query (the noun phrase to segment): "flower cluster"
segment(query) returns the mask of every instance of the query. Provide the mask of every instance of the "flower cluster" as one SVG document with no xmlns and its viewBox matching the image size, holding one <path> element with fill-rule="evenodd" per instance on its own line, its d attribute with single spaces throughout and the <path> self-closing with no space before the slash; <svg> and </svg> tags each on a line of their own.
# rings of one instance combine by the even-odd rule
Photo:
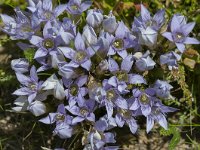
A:
<svg viewBox="0 0 200 150">
<path fill-rule="evenodd" d="M 51 0 L 29 0 L 28 12 L 24 12 L 17 8 L 15 10 L 16 14 L 15 18 L 1 13 L 1 18 L 4 23 L 3 31 L 10 35 L 13 40 L 22 40 L 25 42 L 17 44 L 25 51 L 28 49 L 34 49 L 34 62 L 29 62 L 24 58 L 12 60 L 11 65 L 21 85 L 13 94 L 19 96 L 14 103 L 16 106 L 12 108 L 16 111 L 24 111 L 28 110 L 36 116 L 41 116 L 39 121 L 46 124 L 55 124 L 53 133 L 63 139 L 69 138 L 80 130 L 84 131 L 84 136 L 82 142 L 86 149 L 103 150 L 118 149 L 118 146 L 107 146 L 111 143 L 115 143 L 115 135 L 112 129 L 118 127 L 128 126 L 133 134 L 137 133 L 139 126 L 136 120 L 142 116 L 146 117 L 146 133 L 150 132 L 156 122 L 166 130 L 167 126 L 166 114 L 178 110 L 164 105 L 163 101 L 174 98 L 169 92 L 173 87 L 164 79 L 153 79 L 148 76 L 148 72 L 154 71 L 155 68 L 166 66 L 169 71 L 178 68 L 178 62 L 185 49 L 187 44 L 200 44 L 197 39 L 188 36 L 196 23 L 186 23 L 186 18 L 179 14 L 175 14 L 170 21 L 168 26 L 165 18 L 165 10 L 160 10 L 152 17 L 149 11 L 141 4 L 141 16 L 135 17 L 131 29 L 122 21 L 118 21 L 111 11 L 106 17 L 100 9 L 91 9 L 87 11 L 86 24 L 83 28 L 79 25 L 82 14 L 92 5 L 92 1 L 71 0 L 66 4 L 59 5 L 54 7 Z M 175 45 L 172 51 L 165 50 L 169 47 L 159 47 L 171 45 Z M 54 101 L 53 105 L 50 101 Z"/>
</svg>

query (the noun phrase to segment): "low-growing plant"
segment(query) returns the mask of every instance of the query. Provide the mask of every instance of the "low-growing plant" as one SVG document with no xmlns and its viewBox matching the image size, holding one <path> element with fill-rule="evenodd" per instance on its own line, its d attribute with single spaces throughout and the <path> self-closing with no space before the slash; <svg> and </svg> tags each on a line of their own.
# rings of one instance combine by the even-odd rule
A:
<svg viewBox="0 0 200 150">
<path fill-rule="evenodd" d="M 137 133 L 140 125 L 136 122 L 145 116 L 146 120 L 146 132 L 149 133 L 157 122 L 163 129 L 160 133 L 167 136 L 173 134 L 173 137 L 170 144 L 170 149 L 174 149 L 180 138 L 180 132 L 174 127 L 168 128 L 166 116 L 169 112 L 178 111 L 178 108 L 171 107 L 165 104 L 172 102 L 179 104 L 176 99 L 171 93 L 173 87 L 170 83 L 175 82 L 183 90 L 183 94 L 187 99 L 191 99 L 192 95 L 185 82 L 185 78 L 180 74 L 184 72 L 183 66 L 179 67 L 179 62 L 184 58 L 183 53 L 190 48 L 190 44 L 200 44 L 199 40 L 189 36 L 195 25 L 195 21 L 187 23 L 187 18 L 180 14 L 174 14 L 169 20 L 166 17 L 164 8 L 152 15 L 143 4 L 137 6 L 141 11 L 139 16 L 134 17 L 131 29 L 121 20 L 117 20 L 112 10 L 105 16 L 102 10 L 96 8 L 90 9 L 93 1 L 70 0 L 65 4 L 54 5 L 51 0 L 29 0 L 27 11 L 23 11 L 18 8 L 14 9 L 17 16 L 13 17 L 1 13 L 1 18 L 4 24 L 1 30 L 9 35 L 11 39 L 20 41 L 17 45 L 23 50 L 25 58 L 13 59 L 10 65 L 15 72 L 17 78 L 21 85 L 13 94 L 19 97 L 13 102 L 16 106 L 12 109 L 17 112 L 28 111 L 37 117 L 41 123 L 54 125 L 53 134 L 63 139 L 67 139 L 73 136 L 82 134 L 82 144 L 85 150 L 109 150 L 119 149 L 115 139 L 115 128 L 121 128 L 127 125 L 133 135 Z M 186 60 L 185 63 L 190 68 L 194 67 L 191 61 Z M 145 124 L 144 120 L 141 121 Z"/>
</svg>

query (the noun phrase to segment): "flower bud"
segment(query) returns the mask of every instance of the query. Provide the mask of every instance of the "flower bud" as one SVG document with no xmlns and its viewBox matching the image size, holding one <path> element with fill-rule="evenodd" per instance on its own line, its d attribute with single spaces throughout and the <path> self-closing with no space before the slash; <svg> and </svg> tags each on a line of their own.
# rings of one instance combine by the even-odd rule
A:
<svg viewBox="0 0 200 150">
<path fill-rule="evenodd" d="M 46 113 L 46 108 L 45 104 L 40 101 L 34 101 L 34 102 L 30 104 L 29 108 L 28 108 L 30 112 L 32 112 L 35 116 L 39 116 L 45 113 Z"/>
<path fill-rule="evenodd" d="M 103 28 L 106 32 L 113 33 L 116 29 L 118 25 L 116 21 L 115 15 L 114 17 L 111 11 L 108 17 L 107 15 L 107 18 L 103 20 Z"/>
<path fill-rule="evenodd" d="M 89 46 L 97 43 L 97 36 L 93 28 L 89 26 L 85 26 L 83 30 L 83 34 L 82 35 L 84 40 L 88 47 Z"/>
<path fill-rule="evenodd" d="M 103 19 L 102 11 L 98 9 L 90 9 L 92 10 L 88 10 L 87 16 L 86 20 L 88 24 L 94 28 L 98 27 L 102 23 Z"/>
<path fill-rule="evenodd" d="M 29 63 L 27 59 L 23 58 L 18 58 L 20 59 L 15 59 L 11 61 L 11 66 L 14 71 L 19 73 L 23 73 L 28 72 L 29 68 L 28 70 L 29 66 Z"/>
</svg>

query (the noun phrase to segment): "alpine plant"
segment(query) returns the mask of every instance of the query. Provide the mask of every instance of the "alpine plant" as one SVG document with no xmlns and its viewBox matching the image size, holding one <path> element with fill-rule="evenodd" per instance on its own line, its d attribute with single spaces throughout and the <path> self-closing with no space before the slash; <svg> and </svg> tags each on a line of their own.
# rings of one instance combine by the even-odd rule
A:
<svg viewBox="0 0 200 150">
<path fill-rule="evenodd" d="M 117 20 L 111 10 L 108 15 L 104 15 L 102 10 L 96 9 L 86 10 L 92 5 L 92 1 L 71 0 L 66 4 L 61 4 L 55 7 L 51 0 L 28 0 L 27 13 L 17 8 L 15 9 L 16 17 L 12 17 L 5 14 L 1 14 L 1 18 L 4 24 L 0 29 L 9 35 L 12 40 L 20 40 L 19 47 L 25 51 L 29 49 L 35 50 L 33 56 L 34 61 L 30 62 L 25 58 L 14 59 L 11 63 L 12 68 L 15 72 L 20 85 L 17 90 L 12 93 L 19 97 L 13 102 L 16 106 L 12 109 L 16 111 L 29 111 L 34 115 L 40 117 L 39 121 L 45 124 L 54 124 L 53 134 L 58 136 L 62 139 L 66 139 L 72 137 L 79 130 L 84 133 L 82 143 L 85 149 L 100 150 L 117 150 L 119 146 L 112 146 L 116 143 L 114 129 L 119 127 L 128 126 L 132 134 L 136 134 L 139 130 L 140 125 L 137 122 L 143 115 L 146 119 L 146 132 L 149 133 L 156 122 L 167 131 L 168 126 L 167 119 L 167 113 L 179 110 L 165 105 L 164 102 L 174 98 L 169 91 L 174 87 L 164 78 L 153 78 L 149 74 L 157 68 L 165 69 L 170 72 L 178 69 L 182 54 L 187 48 L 188 44 L 200 44 L 198 40 L 190 36 L 190 34 L 195 24 L 194 22 L 187 23 L 185 17 L 179 14 L 174 14 L 169 22 L 166 21 L 164 9 L 158 11 L 155 15 L 151 15 L 145 6 L 141 4 L 141 11 L 140 15 L 134 18 L 131 29 L 122 21 Z M 166 43 L 174 44 L 174 49 L 162 51 L 158 46 L 161 39 Z M 84 27 L 80 26 L 80 22 L 82 15 L 87 10 Z M 90 128 L 81 128 L 86 125 Z M 57 102 L 50 103 L 52 100 Z"/>
</svg>

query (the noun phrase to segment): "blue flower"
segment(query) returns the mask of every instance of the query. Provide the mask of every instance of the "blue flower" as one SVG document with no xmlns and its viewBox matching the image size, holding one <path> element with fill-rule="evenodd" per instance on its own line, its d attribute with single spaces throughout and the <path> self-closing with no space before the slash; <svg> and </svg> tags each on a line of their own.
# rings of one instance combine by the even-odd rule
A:
<svg viewBox="0 0 200 150">
<path fill-rule="evenodd" d="M 4 24 L 4 26 L 2 30 L 6 33 L 10 35 L 10 36 L 13 40 L 24 39 L 30 39 L 32 35 L 33 35 L 35 30 L 34 30 L 29 17 L 28 17 L 18 8 L 15 9 L 16 14 L 16 18 L 13 18 L 5 14 L 1 14 L 1 18 Z"/>
<path fill-rule="evenodd" d="M 185 44 L 200 44 L 200 43 L 197 39 L 189 37 L 189 33 L 191 32 L 195 25 L 195 22 L 192 22 L 187 24 L 184 22 L 180 22 L 180 20 L 177 15 L 174 15 L 171 21 L 170 27 L 171 31 L 172 32 L 164 32 L 162 35 L 172 42 L 175 43 L 179 51 L 183 53 L 185 50 Z"/>
<path fill-rule="evenodd" d="M 81 66 L 87 70 L 89 71 L 91 67 L 92 63 L 90 59 L 90 56 L 91 58 L 94 54 L 94 51 L 93 50 L 88 48 L 88 50 L 85 46 L 84 40 L 83 39 L 80 33 L 78 33 L 75 39 L 74 45 L 75 43 L 75 49 L 77 50 L 74 50 L 68 47 L 58 47 L 59 50 L 63 53 L 65 57 L 71 59 L 71 62 L 69 63 L 73 63 L 73 65 L 77 67 Z"/>
<path fill-rule="evenodd" d="M 65 107 L 63 104 L 60 104 L 57 109 L 57 112 L 53 113 L 48 113 L 50 114 L 46 117 L 39 120 L 41 122 L 47 124 L 51 124 L 56 123 L 56 127 L 53 132 L 54 134 L 59 136 L 59 137 L 63 139 L 70 138 L 73 134 L 72 119 L 73 119 L 72 116 L 66 114 Z"/>
</svg>

